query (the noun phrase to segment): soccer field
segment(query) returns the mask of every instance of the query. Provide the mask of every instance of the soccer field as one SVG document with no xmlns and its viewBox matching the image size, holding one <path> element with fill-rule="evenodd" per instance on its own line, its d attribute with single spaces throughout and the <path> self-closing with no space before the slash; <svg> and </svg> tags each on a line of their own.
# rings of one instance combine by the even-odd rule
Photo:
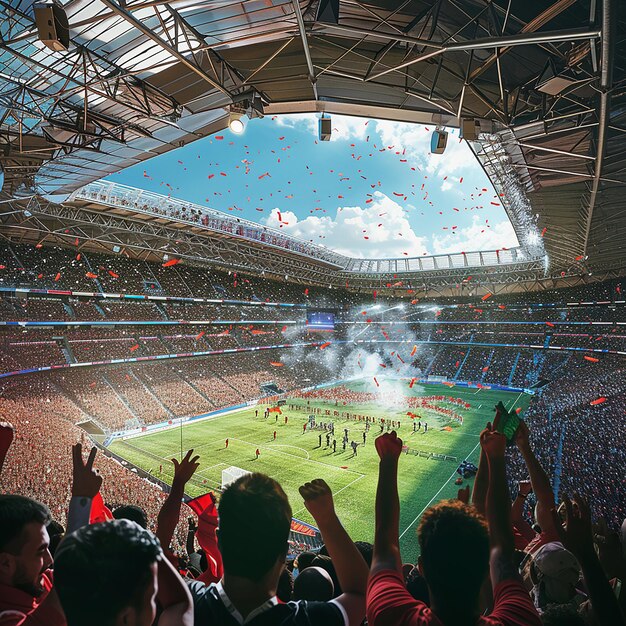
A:
<svg viewBox="0 0 626 626">
<path fill-rule="evenodd" d="M 333 490 L 337 513 L 354 540 L 373 541 L 374 505 L 377 480 L 378 460 L 373 441 L 380 432 L 379 423 L 372 425 L 363 445 L 364 422 L 331 417 L 336 410 L 401 422 L 398 433 L 412 453 L 401 455 L 399 472 L 399 490 L 401 506 L 400 529 L 402 555 L 405 561 L 414 561 L 417 554 L 416 526 L 423 511 L 432 503 L 455 496 L 458 488 L 454 483 L 458 464 L 466 459 L 477 464 L 479 455 L 479 433 L 487 421 L 493 417 L 493 408 L 500 399 L 509 410 L 519 407 L 526 408 L 532 399 L 528 394 L 437 385 L 416 385 L 411 389 L 403 383 L 402 394 L 395 396 L 392 405 L 389 401 L 336 406 L 334 401 L 318 400 L 288 399 L 280 414 L 272 413 L 267 419 L 263 417 L 266 405 L 258 405 L 258 418 L 253 407 L 176 428 L 112 443 L 110 450 L 170 484 L 172 477 L 171 457 L 180 457 L 181 443 L 184 451 L 193 448 L 200 457 L 201 465 L 187 488 L 188 494 L 194 496 L 221 487 L 221 471 L 232 465 L 246 470 L 266 473 L 280 482 L 290 499 L 294 517 L 313 524 L 297 490 L 302 483 L 317 478 L 324 478 Z M 409 408 L 407 397 L 442 396 L 457 398 L 470 404 L 470 408 L 453 407 L 463 418 L 462 424 L 430 409 Z M 337 444 L 336 452 L 326 445 L 326 431 L 303 428 L 313 407 L 323 409 L 316 421 L 334 421 Z M 375 392 L 370 381 L 358 381 L 344 385 L 355 392 Z M 355 457 L 349 444 L 344 452 L 341 443 L 344 428 L 349 428 L 349 439 L 360 443 Z M 413 419 L 406 414 L 411 411 L 429 424 L 428 433 L 422 429 L 413 433 Z M 430 454 L 454 456 L 457 461 L 429 458 Z M 440 403 L 442 407 L 450 408 L 450 403 Z M 260 452 L 259 458 L 254 457 L 257 447 Z M 323 415 L 328 409 L 331 416 Z"/>
</svg>

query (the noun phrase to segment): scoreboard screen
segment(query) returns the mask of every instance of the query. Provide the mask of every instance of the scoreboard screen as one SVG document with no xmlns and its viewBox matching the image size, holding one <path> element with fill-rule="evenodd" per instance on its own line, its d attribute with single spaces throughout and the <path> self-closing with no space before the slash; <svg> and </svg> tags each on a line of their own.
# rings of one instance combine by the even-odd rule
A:
<svg viewBox="0 0 626 626">
<path fill-rule="evenodd" d="M 312 331 L 333 331 L 335 327 L 334 318 L 334 313 L 326 311 L 310 311 L 307 313 L 308 329 Z"/>
</svg>

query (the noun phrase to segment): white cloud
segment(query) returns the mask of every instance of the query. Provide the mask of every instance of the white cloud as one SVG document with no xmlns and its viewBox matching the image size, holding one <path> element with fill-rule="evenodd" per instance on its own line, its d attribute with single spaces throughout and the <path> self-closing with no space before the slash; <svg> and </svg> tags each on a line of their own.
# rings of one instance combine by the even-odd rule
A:
<svg viewBox="0 0 626 626">
<path fill-rule="evenodd" d="M 513 228 L 507 219 L 492 225 L 488 224 L 476 214 L 470 226 L 452 231 L 448 231 L 445 235 L 432 237 L 432 243 L 435 254 L 445 254 L 457 252 L 468 252 L 480 250 L 495 250 L 505 247 L 510 248 L 518 246 L 518 241 Z"/>
<path fill-rule="evenodd" d="M 450 129 L 446 149 L 443 155 L 431 154 L 430 149 L 431 136 L 435 127 L 422 125 L 379 120 L 376 124 L 376 130 L 385 146 L 393 146 L 397 149 L 406 149 L 407 160 L 416 162 L 419 166 L 430 174 L 440 176 L 456 176 L 457 178 L 465 173 L 475 172 L 478 167 L 477 159 L 465 141 L 459 141 L 458 131 Z"/>
<path fill-rule="evenodd" d="M 345 116 L 332 114 L 332 128 L 331 141 L 353 141 L 357 140 L 364 141 L 368 133 L 368 128 L 371 124 L 367 118 Z M 297 114 L 277 116 L 276 121 L 279 125 L 294 128 L 299 128 L 303 130 L 307 130 L 317 138 L 318 136 L 318 125 L 321 114 L 307 113 L 305 114 Z"/>
<path fill-rule="evenodd" d="M 359 258 L 380 258 L 420 256 L 428 252 L 426 237 L 418 236 L 413 230 L 405 214 L 403 207 L 380 192 L 375 192 L 372 197 L 373 201 L 364 208 L 358 206 L 339 208 L 334 218 L 330 216 L 309 216 L 301 221 L 292 211 L 281 211 L 273 209 L 270 216 L 262 221 L 267 225 L 284 231 L 289 234 L 314 243 L 322 244 L 340 253 Z"/>
</svg>

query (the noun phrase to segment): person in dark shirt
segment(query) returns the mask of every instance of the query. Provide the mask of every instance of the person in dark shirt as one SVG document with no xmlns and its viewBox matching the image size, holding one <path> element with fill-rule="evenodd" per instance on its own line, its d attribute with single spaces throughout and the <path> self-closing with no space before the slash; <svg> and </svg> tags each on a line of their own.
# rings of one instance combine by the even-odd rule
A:
<svg viewBox="0 0 626 626">
<path fill-rule="evenodd" d="M 276 481 L 260 473 L 254 473 L 242 477 L 228 486 L 222 495 L 219 506 L 218 542 L 224 565 L 224 575 L 219 582 L 206 586 L 196 581 L 189 583 L 195 605 L 195 623 L 202 626 L 236 626 L 244 623 L 250 626 L 359 626 L 365 615 L 365 593 L 368 571 L 365 561 L 341 524 L 335 512 L 332 494 L 327 484 L 319 478 L 299 488 L 306 507 L 316 521 L 336 571 L 342 594 L 328 602 L 313 602 L 299 601 L 280 604 L 276 597 L 278 581 L 284 567 L 292 516 L 291 507 L 284 491 Z"/>
</svg>

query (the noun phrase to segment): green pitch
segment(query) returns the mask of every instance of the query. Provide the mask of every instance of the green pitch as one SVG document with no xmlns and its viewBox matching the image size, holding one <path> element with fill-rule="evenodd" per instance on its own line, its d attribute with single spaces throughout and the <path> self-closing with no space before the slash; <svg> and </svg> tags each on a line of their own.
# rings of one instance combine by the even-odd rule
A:
<svg viewBox="0 0 626 626">
<path fill-rule="evenodd" d="M 168 483 L 172 477 L 171 457 L 180 456 L 181 448 L 185 451 L 191 448 L 200 455 L 201 466 L 186 490 L 192 497 L 220 487 L 222 470 L 234 466 L 247 470 L 266 473 L 280 482 L 290 499 L 294 517 L 313 524 L 297 490 L 302 483 L 317 478 L 324 478 L 333 489 L 337 512 L 354 540 L 373 541 L 374 503 L 377 480 L 378 460 L 373 441 L 380 432 L 379 424 L 372 425 L 363 445 L 364 422 L 333 418 L 332 413 L 336 410 L 402 422 L 397 432 L 410 449 L 421 454 L 404 454 L 400 460 L 399 489 L 401 506 L 400 527 L 401 545 L 404 561 L 414 561 L 417 554 L 416 526 L 423 511 L 432 503 L 456 496 L 458 488 L 455 484 L 457 464 L 466 459 L 477 464 L 479 455 L 479 432 L 493 415 L 493 408 L 500 399 L 509 410 L 529 405 L 531 397 L 525 394 L 482 389 L 451 388 L 441 385 L 416 385 L 411 390 L 403 383 L 394 405 L 371 404 L 335 406 L 334 402 L 315 400 L 308 407 L 304 400 L 288 399 L 281 415 L 272 413 L 267 420 L 263 416 L 265 405 L 259 405 L 257 418 L 254 407 L 191 424 L 183 427 L 112 443 L 109 449 Z M 402 395 L 426 396 L 443 395 L 458 398 L 471 404 L 471 409 L 454 408 L 463 418 L 462 425 L 425 409 L 408 408 L 402 400 Z M 335 421 L 336 452 L 326 445 L 326 431 L 303 429 L 313 406 L 323 409 L 316 421 Z M 407 410 L 417 414 L 429 425 L 428 431 L 413 432 L 413 421 L 407 414 Z M 349 428 L 349 439 L 360 443 L 355 457 L 349 444 L 344 452 L 341 444 L 344 428 Z M 347 384 L 351 390 L 376 392 L 369 380 Z M 455 457 L 457 461 L 428 458 L 431 454 Z M 298 409 L 288 409 L 289 405 L 298 405 Z M 261 451 L 258 460 L 255 454 L 257 448 Z M 328 409 L 332 416 L 323 415 Z"/>
</svg>

